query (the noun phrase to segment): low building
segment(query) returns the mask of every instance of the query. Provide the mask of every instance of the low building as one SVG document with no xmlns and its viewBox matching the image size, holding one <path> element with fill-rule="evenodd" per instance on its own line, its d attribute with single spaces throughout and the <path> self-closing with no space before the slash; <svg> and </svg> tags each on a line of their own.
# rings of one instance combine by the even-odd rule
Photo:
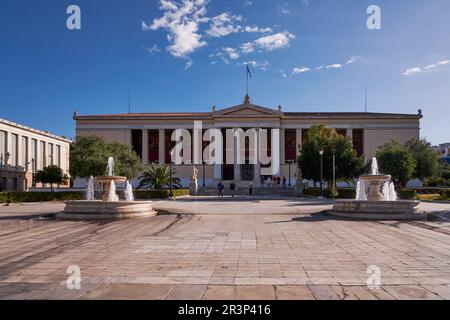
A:
<svg viewBox="0 0 450 320">
<path fill-rule="evenodd" d="M 67 175 L 69 171 L 69 155 L 71 140 L 50 133 L 45 131 L 38 130 L 16 123 L 4 119 L 0 119 L 0 190 L 5 191 L 26 191 L 34 185 L 37 187 L 47 187 L 40 184 L 36 184 L 33 178 L 35 172 L 49 165 L 56 165 L 62 169 Z M 67 185 L 59 187 L 69 187 L 69 181 Z"/>
<path fill-rule="evenodd" d="M 450 163 L 450 143 L 443 143 L 438 146 L 434 146 L 433 148 L 439 155 L 441 159 L 442 160 L 448 162 L 446 163 Z"/>
<path fill-rule="evenodd" d="M 283 112 L 280 107 L 273 109 L 252 104 L 247 96 L 242 104 L 218 110 L 214 106 L 212 112 L 157 113 L 86 115 L 74 115 L 77 136 L 90 135 L 102 136 L 108 141 L 119 141 L 131 145 L 141 158 L 144 165 L 155 163 L 168 164 L 171 158 L 170 151 L 176 143 L 171 140 L 174 129 L 185 129 L 192 133 L 194 129 L 194 122 L 201 122 L 203 131 L 212 128 L 223 130 L 225 137 L 225 130 L 240 128 L 246 130 L 252 128 L 267 129 L 269 133 L 275 129 L 279 129 L 279 163 L 274 174 L 289 179 L 294 183 L 297 173 L 295 162 L 305 137 L 312 125 L 323 124 L 336 129 L 338 133 L 350 137 L 358 154 L 370 159 L 375 153 L 377 148 L 393 139 L 404 142 L 412 138 L 420 138 L 420 127 L 421 111 L 417 114 L 372 113 L 360 112 Z M 207 165 L 197 162 L 199 184 L 204 180 L 209 184 L 218 180 L 261 183 L 261 165 L 244 163 L 245 164 L 228 163 Z M 192 163 L 176 165 L 177 173 L 184 185 L 188 184 L 192 170 Z M 248 142 L 242 151 L 249 154 Z M 208 144 L 202 141 L 202 151 Z"/>
</svg>

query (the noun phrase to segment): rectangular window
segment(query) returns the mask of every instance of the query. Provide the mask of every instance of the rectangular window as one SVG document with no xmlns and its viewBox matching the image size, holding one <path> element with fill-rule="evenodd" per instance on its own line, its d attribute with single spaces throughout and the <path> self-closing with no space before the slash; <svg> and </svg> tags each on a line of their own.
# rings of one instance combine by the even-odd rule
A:
<svg viewBox="0 0 450 320">
<path fill-rule="evenodd" d="M 23 136 L 22 138 L 21 153 L 21 161 L 20 166 L 24 167 L 27 171 L 29 167 L 29 165 L 28 144 L 28 138 Z"/>
<path fill-rule="evenodd" d="M 32 168 L 31 166 L 32 171 L 37 169 L 37 161 L 38 160 L 37 155 L 37 140 L 35 139 L 31 139 L 31 162 Z"/>
<path fill-rule="evenodd" d="M 49 159 L 48 163 L 51 165 L 54 165 L 54 159 L 55 161 L 54 156 L 55 158 L 54 151 L 54 145 L 52 144 L 48 144 L 49 151 L 48 154 L 48 161 Z"/>
<path fill-rule="evenodd" d="M 148 130 L 149 143 L 148 147 L 149 153 L 149 163 L 158 163 L 159 161 L 159 131 L 157 130 Z"/>
<path fill-rule="evenodd" d="M 142 161 L 142 130 L 138 129 L 139 130 L 132 130 L 132 147 L 133 149 L 140 158 Z"/>
<path fill-rule="evenodd" d="M 288 129 L 290 130 L 285 130 L 285 161 L 287 162 L 296 161 L 297 155 L 296 136 L 296 132 L 295 128 L 294 130 Z"/>
<path fill-rule="evenodd" d="M 10 159 L 9 164 L 12 166 L 17 166 L 18 164 L 18 156 L 17 158 L 18 152 L 17 148 L 18 146 L 18 135 L 16 134 L 11 134 L 11 142 L 10 155 Z"/>
<path fill-rule="evenodd" d="M 344 137 L 346 137 L 347 133 L 347 130 L 345 129 L 337 129 L 336 132 L 340 135 Z"/>
<path fill-rule="evenodd" d="M 60 169 L 61 167 L 61 147 L 60 145 L 56 145 L 56 153 L 55 163 Z"/>
<path fill-rule="evenodd" d="M 358 155 L 358 156 L 362 156 L 364 152 L 363 143 L 364 145 L 364 133 L 362 129 L 354 129 L 353 132 L 353 146 Z"/>
<path fill-rule="evenodd" d="M 45 156 L 46 152 L 45 147 L 45 143 L 44 141 L 40 141 L 39 149 L 39 153 L 38 168 L 40 170 L 44 168 L 46 163 Z"/>
<path fill-rule="evenodd" d="M 5 131 L 0 131 L 0 156 L 3 156 L 3 160 L 6 154 L 7 147 L 7 143 L 6 139 L 7 135 Z"/>
</svg>

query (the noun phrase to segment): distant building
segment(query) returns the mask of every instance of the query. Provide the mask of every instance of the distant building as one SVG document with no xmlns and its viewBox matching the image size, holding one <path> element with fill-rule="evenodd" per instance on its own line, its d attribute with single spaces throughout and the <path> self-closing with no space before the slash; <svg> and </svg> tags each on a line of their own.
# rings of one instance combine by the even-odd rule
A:
<svg viewBox="0 0 450 320">
<path fill-rule="evenodd" d="M 69 151 L 71 140 L 42 131 L 21 125 L 4 119 L 0 119 L 0 191 L 25 191 L 32 187 L 34 182 L 33 175 L 36 171 L 41 169 L 49 165 L 58 165 L 67 175 L 69 170 Z M 46 187 L 38 183 L 36 187 Z"/>
<path fill-rule="evenodd" d="M 224 131 L 231 128 L 241 128 L 245 130 L 252 128 L 267 129 L 269 137 L 271 129 L 279 129 L 279 161 L 276 165 L 275 174 L 295 181 L 296 173 L 296 160 L 309 129 L 316 124 L 323 124 L 336 129 L 338 133 L 350 138 L 357 153 L 369 160 L 375 153 L 377 148 L 393 139 L 404 142 L 412 138 L 420 138 L 420 127 L 421 111 L 417 114 L 372 113 L 362 112 L 283 112 L 281 107 L 274 109 L 253 105 L 247 95 L 242 104 L 222 109 L 213 107 L 212 112 L 154 113 L 96 115 L 74 115 L 77 136 L 96 135 L 103 137 L 108 141 L 119 141 L 131 145 L 142 160 L 143 165 L 154 163 L 168 164 L 170 160 L 170 151 L 176 143 L 171 140 L 173 130 L 182 128 L 192 132 L 195 121 L 202 121 L 203 130 L 212 128 Z M 242 185 L 243 182 L 259 184 L 263 177 L 260 165 L 227 163 L 210 165 L 204 165 L 200 162 L 197 166 L 199 170 L 199 181 L 202 182 L 204 171 L 206 184 L 214 184 L 219 180 L 229 181 L 233 180 Z M 192 170 L 192 164 L 175 165 L 179 177 L 185 186 L 189 183 Z M 248 144 L 244 147 L 246 155 L 250 152 Z"/>
<path fill-rule="evenodd" d="M 450 143 L 443 143 L 438 146 L 434 146 L 433 149 L 437 151 L 439 154 L 442 160 L 447 162 L 450 163 Z"/>
</svg>

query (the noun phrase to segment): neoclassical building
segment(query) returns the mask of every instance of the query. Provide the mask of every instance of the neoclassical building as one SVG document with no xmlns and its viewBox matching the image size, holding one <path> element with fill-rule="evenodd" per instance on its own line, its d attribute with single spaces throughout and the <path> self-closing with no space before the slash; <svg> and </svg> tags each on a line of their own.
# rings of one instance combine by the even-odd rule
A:
<svg viewBox="0 0 450 320">
<path fill-rule="evenodd" d="M 155 163 L 168 164 L 171 158 L 170 151 L 176 143 L 171 139 L 173 130 L 183 128 L 192 132 L 195 121 L 202 121 L 203 131 L 212 128 L 223 130 L 225 138 L 225 129 L 238 128 L 245 130 L 249 128 L 267 129 L 269 142 L 268 153 L 270 155 L 270 131 L 279 128 L 280 162 L 276 172 L 282 177 L 290 178 L 293 185 L 297 172 L 295 162 L 305 136 L 312 125 L 323 124 L 336 129 L 340 134 L 350 137 L 357 153 L 369 159 L 376 153 L 376 148 L 393 139 L 403 142 L 420 136 L 420 128 L 421 110 L 416 114 L 377 113 L 355 112 L 283 112 L 280 107 L 274 109 L 252 104 L 247 96 L 242 104 L 222 109 L 213 108 L 211 112 L 155 113 L 144 113 L 85 115 L 74 114 L 77 136 L 95 134 L 103 137 L 108 141 L 118 141 L 130 144 L 141 158 L 144 165 Z M 220 165 L 196 165 L 199 172 L 199 183 L 203 183 L 203 171 L 206 185 L 218 180 L 243 182 L 248 181 L 259 182 L 261 177 L 261 165 L 225 163 Z M 177 173 L 184 185 L 188 184 L 193 164 L 176 165 Z M 203 142 L 203 149 L 210 142 Z"/>
<path fill-rule="evenodd" d="M 69 157 L 70 145 L 72 141 L 64 137 L 58 136 L 45 131 L 35 129 L 10 121 L 4 119 L 0 119 L 0 191 L 26 191 L 32 187 L 47 187 L 39 183 L 36 183 L 33 178 L 35 172 L 49 165 L 56 165 L 62 169 L 68 176 L 69 172 Z M 66 184 L 58 187 L 69 187 L 69 180 Z"/>
</svg>

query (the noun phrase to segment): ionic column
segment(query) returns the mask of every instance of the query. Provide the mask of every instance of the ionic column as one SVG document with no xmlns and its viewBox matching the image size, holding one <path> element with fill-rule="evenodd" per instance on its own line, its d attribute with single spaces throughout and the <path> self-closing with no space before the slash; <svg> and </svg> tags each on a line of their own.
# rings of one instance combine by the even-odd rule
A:
<svg viewBox="0 0 450 320">
<path fill-rule="evenodd" d="M 347 131 L 346 136 L 350 138 L 351 139 L 353 139 L 353 129 L 347 129 Z"/>
<path fill-rule="evenodd" d="M 281 128 L 280 129 L 280 164 L 285 164 L 285 129 Z"/>
<path fill-rule="evenodd" d="M 148 129 L 143 129 L 142 132 L 142 162 L 144 165 L 148 165 L 149 161 L 149 138 Z"/>
<path fill-rule="evenodd" d="M 165 130 L 163 129 L 159 129 L 159 158 L 158 156 L 160 165 L 165 163 Z"/>
<path fill-rule="evenodd" d="M 234 155 L 234 180 L 238 181 L 241 180 L 241 166 L 239 163 L 238 158 L 238 154 L 243 152 L 242 151 L 240 148 L 240 142 L 235 136 L 233 139 L 234 151 L 233 149 Z M 245 143 L 244 145 L 244 149 L 243 151 L 245 156 Z"/>
<path fill-rule="evenodd" d="M 255 145 L 256 150 L 255 154 L 255 158 L 254 173 L 254 180 L 255 184 L 260 184 L 261 180 L 261 173 L 260 154 L 261 150 L 260 145 L 260 136 L 261 132 L 260 129 L 256 129 L 257 131 Z"/>
</svg>

